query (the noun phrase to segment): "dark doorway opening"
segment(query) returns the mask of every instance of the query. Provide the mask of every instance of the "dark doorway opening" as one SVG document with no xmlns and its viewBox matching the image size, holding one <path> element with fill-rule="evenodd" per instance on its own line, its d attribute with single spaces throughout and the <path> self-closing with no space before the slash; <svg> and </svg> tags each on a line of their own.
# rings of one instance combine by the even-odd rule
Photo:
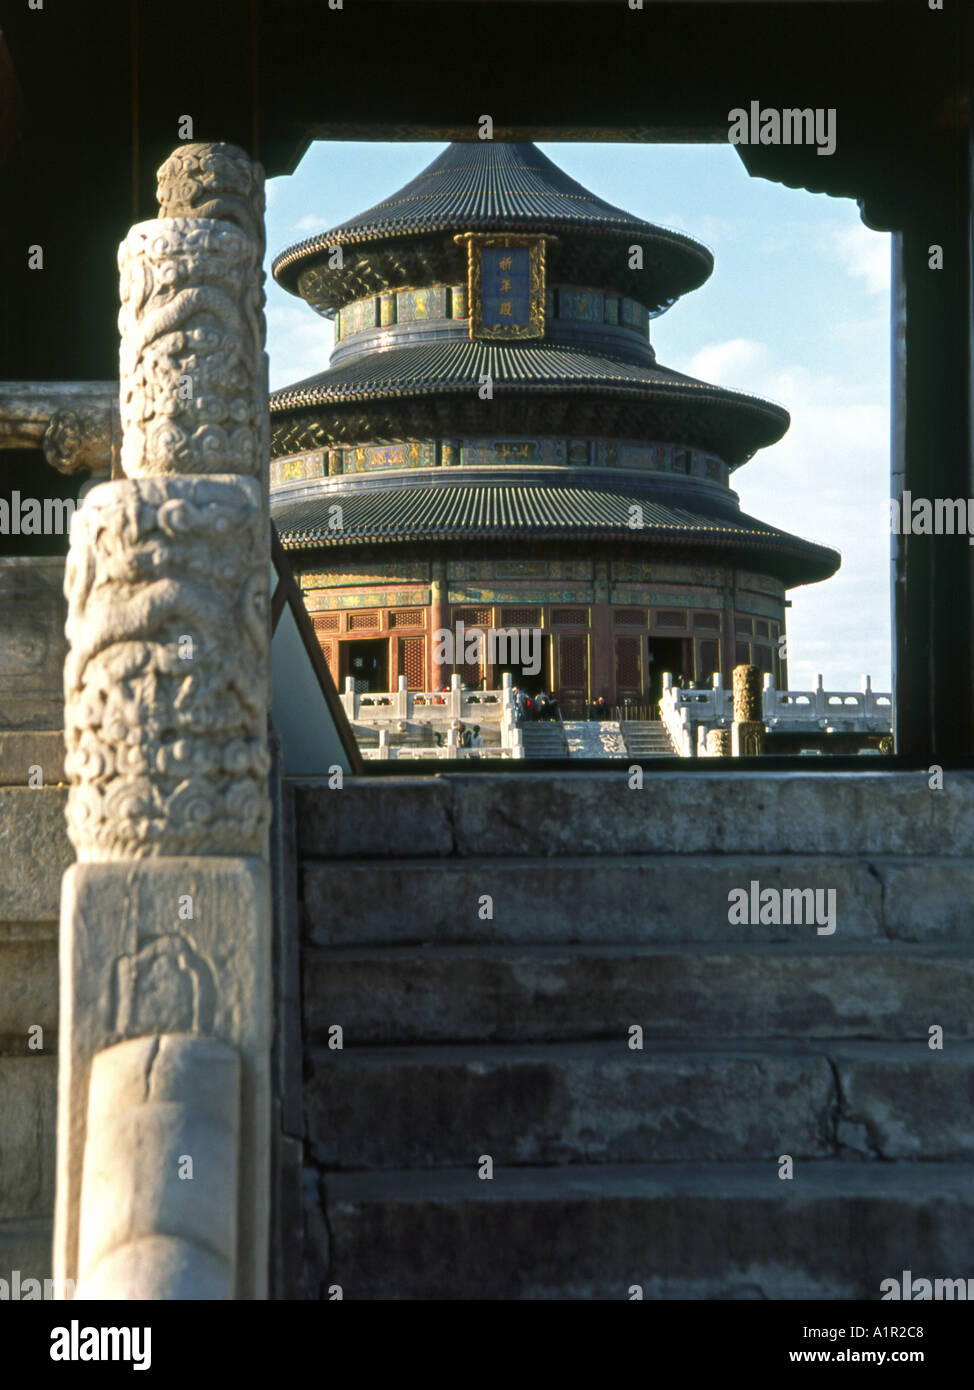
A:
<svg viewBox="0 0 974 1390">
<path fill-rule="evenodd" d="M 371 640 L 359 640 L 343 643 L 341 647 L 341 684 L 343 689 L 346 677 L 351 676 L 356 683 L 356 690 L 363 692 L 385 692 L 390 689 L 388 675 L 388 642 L 384 639 Z"/>
<path fill-rule="evenodd" d="M 535 639 L 530 654 L 534 659 L 528 662 L 520 661 L 494 665 L 493 670 L 493 682 L 496 689 L 502 686 L 504 673 L 509 673 L 513 684 L 533 696 L 543 690 L 548 692 L 552 691 L 550 638 L 546 635 Z M 533 669 L 537 663 L 539 669 Z M 525 669 L 526 664 L 531 669 Z"/>
<path fill-rule="evenodd" d="M 649 637 L 649 678 L 652 705 L 656 711 L 662 694 L 663 674 L 667 672 L 685 684 L 689 681 L 690 674 L 685 668 L 686 663 L 685 658 L 686 644 L 682 638 Z"/>
</svg>

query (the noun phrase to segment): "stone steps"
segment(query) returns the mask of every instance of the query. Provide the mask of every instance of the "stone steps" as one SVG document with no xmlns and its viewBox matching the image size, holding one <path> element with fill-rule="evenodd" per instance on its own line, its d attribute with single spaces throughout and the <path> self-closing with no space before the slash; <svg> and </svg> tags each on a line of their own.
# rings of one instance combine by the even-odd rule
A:
<svg viewBox="0 0 974 1390">
<path fill-rule="evenodd" d="M 528 722 L 519 726 L 521 731 L 525 758 L 567 757 L 568 749 L 565 733 L 560 722 L 553 721 Z"/>
<path fill-rule="evenodd" d="M 307 933 L 314 944 L 548 942 L 673 942 L 722 941 L 746 945 L 772 941 L 787 944 L 885 940 L 974 943 L 974 863 L 960 858 L 896 856 L 853 857 L 833 855 L 658 855 L 643 856 L 485 857 L 430 860 L 373 858 L 344 862 L 304 859 L 301 880 Z M 820 916 L 798 925 L 757 921 L 742 925 L 729 923 L 730 893 L 744 889 L 751 918 L 751 883 L 780 892 L 810 889 L 823 893 L 811 906 L 828 910 L 830 889 L 835 892 L 835 933 L 819 933 Z M 492 918 L 484 920 L 481 899 L 490 895 Z"/>
<path fill-rule="evenodd" d="M 630 789 L 626 763 L 617 770 L 593 771 L 458 773 L 396 778 L 394 792 L 389 779 L 345 778 L 342 790 L 329 790 L 326 780 L 302 781 L 295 786 L 299 853 L 302 858 L 354 859 L 396 857 L 430 860 L 442 858 L 742 854 L 937 857 L 969 857 L 974 838 L 974 772 L 952 771 L 939 792 L 929 789 L 927 771 L 880 773 L 775 772 L 754 774 L 706 771 L 653 773 L 641 790 Z M 923 894 L 935 914 L 939 892 Z"/>
<path fill-rule="evenodd" d="M 865 1158 L 971 1162 L 974 1156 L 974 1044 L 952 1044 L 947 1052 L 931 1052 L 924 1041 L 902 1044 L 824 1042 L 816 1046 L 770 1039 L 734 1044 L 723 1040 L 653 1043 L 635 1051 L 623 1035 L 611 1042 L 530 1045 L 313 1048 L 308 1055 L 306 1099 L 308 1135 L 315 1161 L 329 1169 L 462 1167 L 487 1151 L 500 1166 L 770 1161 L 784 1150 L 794 1159 Z"/>
<path fill-rule="evenodd" d="M 625 746 L 619 723 L 614 721 L 579 721 L 565 721 L 564 727 L 569 756 L 573 758 L 592 758 L 625 757 Z"/>
<path fill-rule="evenodd" d="M 974 1192 L 967 1164 L 854 1163 L 830 1160 L 797 1162 L 792 1180 L 779 1179 L 776 1154 L 763 1164 L 712 1163 L 511 1168 L 495 1163 L 493 1179 L 478 1178 L 479 1154 L 461 1169 L 326 1174 L 320 1184 L 328 1215 L 331 1283 L 341 1285 L 345 1299 L 629 1299 L 636 1284 L 646 1299 L 879 1299 L 881 1282 L 908 1269 L 928 1277 L 968 1274 L 974 1219 Z"/>
<path fill-rule="evenodd" d="M 676 756 L 677 752 L 674 748 L 668 732 L 662 721 L 622 721 L 621 728 L 628 754 L 635 758 L 642 756 Z"/>
<path fill-rule="evenodd" d="M 974 1039 L 974 1012 L 970 1007 L 974 977 L 974 955 L 956 948 L 873 943 L 847 947 L 691 944 L 676 946 L 566 944 L 559 946 L 519 946 L 512 943 L 474 946 L 306 948 L 303 961 L 305 1034 L 308 1044 L 326 1042 L 330 1025 L 342 1024 L 347 1046 L 414 1043 L 537 1042 L 625 1039 L 634 1023 L 653 1041 L 708 1038 L 861 1039 L 926 1043 L 931 1023 L 943 1027 L 952 1044 Z"/>
<path fill-rule="evenodd" d="M 303 926 L 306 1153 L 317 1174 L 317 1220 L 327 1231 L 326 1282 L 341 1284 L 346 1298 L 626 1299 L 635 1283 L 647 1298 L 879 1298 L 881 1282 L 909 1269 L 927 1276 L 966 1276 L 974 1228 L 974 916 L 973 912 L 974 776 L 951 773 L 943 793 L 930 791 L 925 774 L 763 774 L 756 779 L 706 771 L 652 774 L 638 793 L 620 772 L 404 778 L 383 795 L 354 781 L 339 795 L 309 784 L 296 788 Z M 834 892 L 834 922 L 731 921 L 729 893 L 764 889 Z M 778 1178 L 780 1155 L 795 1161 L 794 1179 Z M 943 1051 L 928 1047 L 931 1025 L 944 1028 Z M 493 1178 L 477 1177 L 483 1154 L 493 1159 Z M 343 1028 L 342 1050 L 327 1046 L 335 1023 Z M 628 1047 L 634 1025 L 642 1029 L 642 1049 Z"/>
</svg>

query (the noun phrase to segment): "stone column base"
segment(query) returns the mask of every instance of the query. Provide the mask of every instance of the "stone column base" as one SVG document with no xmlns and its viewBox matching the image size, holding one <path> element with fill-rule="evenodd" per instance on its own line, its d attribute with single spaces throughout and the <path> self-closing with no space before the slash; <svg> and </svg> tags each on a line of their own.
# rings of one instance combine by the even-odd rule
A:
<svg viewBox="0 0 974 1390">
<path fill-rule="evenodd" d="M 79 1280 L 79 1226 L 91 1066 L 96 1055 L 126 1039 L 174 1033 L 221 1041 L 236 1050 L 240 1058 L 239 1186 L 236 1229 L 236 1299 L 259 1299 L 267 1296 L 270 1177 L 271 911 L 268 867 L 257 858 L 185 857 L 73 865 L 64 875 L 61 898 L 58 1159 L 54 1267 L 59 1279 Z"/>
<path fill-rule="evenodd" d="M 756 756 L 764 753 L 765 735 L 765 728 L 762 721 L 735 721 L 731 725 L 731 742 L 732 756 L 737 757 Z"/>
<path fill-rule="evenodd" d="M 233 1299 L 236 1283 L 240 1062 L 237 1050 L 211 1038 L 167 1034 L 133 1039 L 100 1052 L 90 1070 L 88 1122 L 81 1199 L 77 1299 L 171 1300 Z"/>
</svg>

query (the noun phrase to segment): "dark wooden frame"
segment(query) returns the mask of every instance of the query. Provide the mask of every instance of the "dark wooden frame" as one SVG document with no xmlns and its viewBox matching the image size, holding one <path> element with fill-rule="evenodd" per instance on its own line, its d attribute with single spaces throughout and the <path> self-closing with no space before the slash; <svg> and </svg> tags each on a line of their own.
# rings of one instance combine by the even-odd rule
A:
<svg viewBox="0 0 974 1390">
<path fill-rule="evenodd" d="M 0 0 L 0 191 L 4 313 L 0 321 L 0 378 L 100 380 L 114 375 L 117 350 L 115 248 L 130 222 L 154 215 L 154 170 L 176 142 L 179 116 L 193 114 L 196 139 L 229 139 L 249 149 L 273 175 L 293 170 L 311 139 L 475 139 L 481 113 L 494 116 L 494 138 L 689 141 L 726 140 L 728 110 L 756 98 L 766 106 L 828 106 L 839 112 L 839 145 L 831 158 L 800 147 L 738 147 L 750 174 L 859 201 L 867 225 L 894 233 L 892 489 L 930 497 L 974 496 L 974 389 L 972 385 L 972 7 L 954 0 L 939 12 L 913 0 L 721 0 L 647 0 L 641 12 L 613 3 L 421 4 L 355 0 L 338 11 L 317 0 L 197 0 L 188 19 L 137 0 L 81 0 L 35 13 L 19 0 Z M 974 755 L 974 551 L 965 538 L 910 536 L 893 545 L 894 685 L 898 757 L 884 763 L 957 763 Z M 45 245 L 44 279 L 26 269 L 25 246 Z M 943 246 L 944 269 L 927 268 L 930 245 Z"/>
</svg>

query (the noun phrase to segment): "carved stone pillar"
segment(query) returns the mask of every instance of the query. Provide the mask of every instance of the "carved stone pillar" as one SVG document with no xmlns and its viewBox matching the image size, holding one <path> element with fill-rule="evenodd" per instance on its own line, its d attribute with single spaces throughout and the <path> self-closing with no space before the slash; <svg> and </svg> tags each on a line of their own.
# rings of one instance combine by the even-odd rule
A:
<svg viewBox="0 0 974 1390">
<path fill-rule="evenodd" d="M 756 666 L 743 664 L 735 667 L 733 673 L 733 717 L 736 722 L 751 722 L 762 718 L 762 674 Z"/>
<path fill-rule="evenodd" d="M 268 568 L 257 482 L 250 478 L 189 476 L 120 480 L 95 487 L 76 516 L 66 571 L 68 657 L 65 668 L 65 735 L 69 832 L 80 862 L 184 854 L 262 854 L 269 818 L 267 790 Z"/>
<path fill-rule="evenodd" d="M 262 306 L 263 172 L 233 147 L 193 145 L 179 148 L 158 172 L 162 218 L 133 226 L 121 247 L 120 378 L 123 476 L 93 488 L 76 517 L 66 572 L 69 652 L 65 667 L 68 828 L 78 856 L 62 888 L 58 1175 L 54 1265 L 61 1279 L 82 1279 L 88 1297 L 265 1297 L 267 1288 L 270 1124 L 270 896 L 268 878 L 269 543 L 267 378 Z M 150 1038 L 161 1056 L 182 1055 L 175 1105 L 187 1132 L 208 1133 L 220 1152 L 232 1144 L 231 1230 L 225 1229 L 228 1174 L 207 1162 L 192 1193 L 221 1225 L 221 1236 L 199 1242 L 173 1216 L 180 1189 L 170 1184 L 171 1137 L 148 1112 L 133 1110 L 131 1056 L 116 1046 Z M 214 1131 L 211 1081 L 218 1054 L 240 1068 L 239 1121 L 225 1113 Z M 117 1231 L 105 1193 L 114 1186 L 139 1216 L 130 1229 Z M 133 1138 L 106 1147 L 100 1130 Z"/>
<path fill-rule="evenodd" d="M 716 728 L 707 730 L 706 745 L 708 756 L 729 756 L 731 752 L 731 730 L 724 728 Z"/>
<path fill-rule="evenodd" d="M 765 732 L 762 701 L 763 679 L 761 671 L 756 666 L 743 664 L 735 667 L 733 673 L 733 721 L 731 733 L 732 752 L 735 757 L 761 755 L 764 751 Z"/>
</svg>

